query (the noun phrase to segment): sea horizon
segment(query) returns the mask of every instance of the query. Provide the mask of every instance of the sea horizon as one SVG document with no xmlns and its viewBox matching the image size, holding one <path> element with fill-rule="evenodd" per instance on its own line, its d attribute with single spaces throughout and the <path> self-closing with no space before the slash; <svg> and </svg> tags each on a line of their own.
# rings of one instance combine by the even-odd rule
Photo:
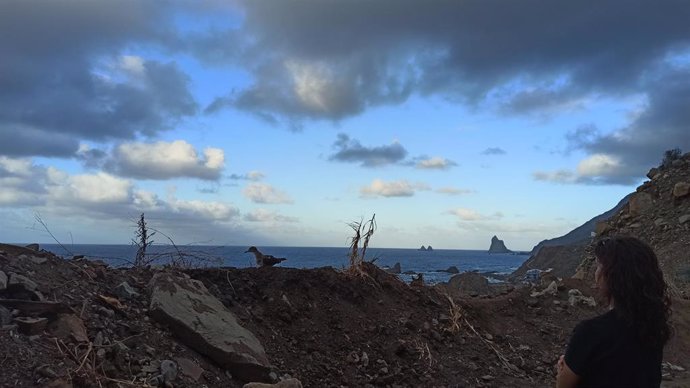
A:
<svg viewBox="0 0 690 388">
<path fill-rule="evenodd" d="M 513 273 L 529 256 L 526 252 L 504 253 L 489 253 L 485 250 L 435 248 L 431 251 L 408 248 L 388 248 L 368 247 L 365 258 L 366 261 L 374 260 L 379 267 L 388 268 L 400 263 L 402 272 L 409 272 L 400 274 L 401 280 L 410 281 L 413 275 L 421 273 L 428 282 L 435 283 L 448 280 L 454 273 L 444 272 L 454 266 L 460 272 L 475 271 L 502 275 Z M 258 246 L 263 253 L 287 258 L 279 267 L 306 269 L 323 267 L 346 268 L 349 264 L 350 247 Z M 63 257 L 82 255 L 90 259 L 101 260 L 113 266 L 130 266 L 138 249 L 135 245 L 114 244 L 40 244 L 41 248 Z M 247 268 L 255 266 L 254 255 L 245 252 L 248 246 L 198 245 L 175 245 L 178 249 L 191 257 L 200 257 L 199 266 Z M 175 246 L 167 244 L 154 244 L 148 248 L 147 253 L 161 257 L 155 264 L 163 264 L 177 254 Z"/>
</svg>

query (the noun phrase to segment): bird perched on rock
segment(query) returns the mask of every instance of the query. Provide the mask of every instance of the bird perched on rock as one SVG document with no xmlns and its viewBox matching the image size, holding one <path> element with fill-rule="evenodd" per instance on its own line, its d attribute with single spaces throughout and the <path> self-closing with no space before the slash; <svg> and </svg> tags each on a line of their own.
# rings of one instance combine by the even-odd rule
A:
<svg viewBox="0 0 690 388">
<path fill-rule="evenodd" d="M 277 258 L 271 255 L 266 255 L 261 253 L 255 246 L 251 246 L 244 253 L 252 253 L 255 255 L 257 267 L 261 267 L 274 266 L 274 265 L 286 260 L 286 258 Z"/>
</svg>

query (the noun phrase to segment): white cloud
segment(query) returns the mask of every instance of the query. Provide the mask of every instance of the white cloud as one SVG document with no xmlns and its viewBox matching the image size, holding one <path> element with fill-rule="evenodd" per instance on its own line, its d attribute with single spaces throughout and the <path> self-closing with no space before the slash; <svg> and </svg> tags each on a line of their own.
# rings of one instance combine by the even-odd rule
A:
<svg viewBox="0 0 690 388">
<path fill-rule="evenodd" d="M 298 221 L 297 217 L 285 216 L 280 214 L 276 212 L 268 210 L 269 209 L 258 208 L 247 214 L 243 218 L 244 220 L 250 222 L 276 223 L 284 222 L 288 222 L 293 223 Z"/>
<path fill-rule="evenodd" d="M 143 212 L 154 219 L 179 221 L 187 226 L 195 224 L 210 225 L 217 223 L 226 224 L 239 215 L 239 209 L 227 203 L 214 201 L 186 200 L 176 198 L 174 192 L 169 194 L 167 200 L 160 199 L 155 193 L 137 188 L 133 181 L 102 172 L 91 174 L 70 175 L 59 169 L 37 165 L 27 159 L 14 159 L 0 158 L 0 203 L 0 207 L 17 208 L 30 206 L 34 209 L 49 212 L 55 212 L 68 217 L 85 217 L 102 219 L 105 214 L 107 219 L 128 221 L 132 214 Z M 7 171 L 12 171 L 14 175 L 9 176 Z"/>
<path fill-rule="evenodd" d="M 443 194 L 452 195 L 456 195 L 473 194 L 477 192 L 476 190 L 468 189 L 461 189 L 450 187 L 443 187 L 435 190 L 435 192 Z"/>
<path fill-rule="evenodd" d="M 416 168 L 423 169 L 437 169 L 444 170 L 456 165 L 456 163 L 445 158 L 439 157 L 431 157 L 433 158 L 428 158 L 420 160 L 416 163 Z"/>
<path fill-rule="evenodd" d="M 621 164 L 619 158 L 604 154 L 593 154 L 579 163 L 577 167 L 578 175 L 584 177 L 592 177 L 606 175 L 615 173 L 620 168 Z"/>
<path fill-rule="evenodd" d="M 534 179 L 538 181 L 552 182 L 557 183 L 574 183 L 578 180 L 576 174 L 571 171 L 564 169 L 549 172 L 547 171 L 537 171 L 532 174 Z"/>
<path fill-rule="evenodd" d="M 172 212 L 180 214 L 185 214 L 189 216 L 193 216 L 212 221 L 228 221 L 232 218 L 239 215 L 239 211 L 236 208 L 224 203 L 213 201 L 190 200 L 188 201 L 172 198 L 168 202 L 169 207 Z"/>
<path fill-rule="evenodd" d="M 192 145 L 182 140 L 178 140 L 171 142 L 141 143 L 123 143 L 116 147 L 110 159 L 105 165 L 107 170 L 112 171 L 122 176 L 145 179 L 161 180 L 182 177 L 188 177 L 209 180 L 218 180 L 224 167 L 224 151 L 218 148 L 208 147 L 203 150 L 203 157 L 199 155 Z"/>
<path fill-rule="evenodd" d="M 457 208 L 446 211 L 446 214 L 456 215 L 461 221 L 483 221 L 501 219 L 504 215 L 500 212 L 496 212 L 490 215 L 485 215 L 478 212 L 474 210 L 465 208 Z"/>
<path fill-rule="evenodd" d="M 623 170 L 623 165 L 618 158 L 605 154 L 593 154 L 579 162 L 576 171 L 561 169 L 554 171 L 538 171 L 533 173 L 533 178 L 538 181 L 542 181 L 566 184 L 605 184 L 609 178 L 621 175 Z"/>
<path fill-rule="evenodd" d="M 378 196 L 387 197 L 409 197 L 414 195 L 416 190 L 428 190 L 428 186 L 418 183 L 414 184 L 404 180 L 386 182 L 380 179 L 376 179 L 368 186 L 360 188 L 360 194 L 365 197 L 374 197 Z"/>
<path fill-rule="evenodd" d="M 129 201 L 131 197 L 131 192 L 133 185 L 131 181 L 116 177 L 106 173 L 100 172 L 94 175 L 90 174 L 77 175 L 69 177 L 66 183 L 57 187 L 55 193 L 62 196 L 61 200 L 67 201 L 76 200 L 92 203 L 125 203 Z"/>
<path fill-rule="evenodd" d="M 302 63 L 292 60 L 288 60 L 285 65 L 292 78 L 294 90 L 294 92 L 304 105 L 315 110 L 325 112 L 329 112 L 329 102 L 327 99 L 327 94 L 332 82 L 332 76 L 327 68 L 313 64 Z"/>
<path fill-rule="evenodd" d="M 248 198 L 255 203 L 270 204 L 289 203 L 293 202 L 289 195 L 272 187 L 271 185 L 263 183 L 252 183 L 247 185 L 243 191 L 244 196 Z"/>
<path fill-rule="evenodd" d="M 118 65 L 123 70 L 130 74 L 138 76 L 142 76 L 145 72 L 144 59 L 138 56 L 125 55 L 120 57 Z"/>
</svg>

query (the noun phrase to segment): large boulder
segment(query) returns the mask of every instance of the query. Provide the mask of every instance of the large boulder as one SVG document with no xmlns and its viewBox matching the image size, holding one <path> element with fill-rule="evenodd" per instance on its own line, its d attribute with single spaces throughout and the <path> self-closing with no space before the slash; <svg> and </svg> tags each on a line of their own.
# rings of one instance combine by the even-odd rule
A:
<svg viewBox="0 0 690 388">
<path fill-rule="evenodd" d="M 455 275 L 451 278 L 447 284 L 447 286 L 454 295 L 458 293 L 462 296 L 473 296 L 486 295 L 490 294 L 490 290 L 488 280 L 483 276 L 476 272 L 466 272 L 461 274 Z"/>
<path fill-rule="evenodd" d="M 637 215 L 645 213 L 653 207 L 653 200 L 650 194 L 645 192 L 640 192 L 635 194 L 630 198 L 629 203 L 629 210 L 632 215 Z"/>
<path fill-rule="evenodd" d="M 150 314 L 156 321 L 167 326 L 185 344 L 213 360 L 221 366 L 227 369 L 235 376 L 247 381 L 271 381 L 275 376 L 262 345 L 252 333 L 240 325 L 235 317 L 219 300 L 212 296 L 201 282 L 170 273 L 158 273 L 152 279 L 149 285 L 151 295 Z"/>
</svg>

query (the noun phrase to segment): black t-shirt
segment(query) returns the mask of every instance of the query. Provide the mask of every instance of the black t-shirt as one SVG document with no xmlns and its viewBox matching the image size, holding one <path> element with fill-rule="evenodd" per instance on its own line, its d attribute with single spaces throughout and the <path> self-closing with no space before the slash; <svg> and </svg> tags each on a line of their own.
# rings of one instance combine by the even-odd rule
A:
<svg viewBox="0 0 690 388">
<path fill-rule="evenodd" d="M 575 327 L 565 355 L 565 361 L 569 368 L 582 379 L 577 387 L 638 388 L 659 387 L 661 380 L 661 367 L 663 348 L 654 349 L 642 346 L 636 336 L 633 328 L 616 315 L 615 309 L 595 318 L 581 322 Z"/>
</svg>

